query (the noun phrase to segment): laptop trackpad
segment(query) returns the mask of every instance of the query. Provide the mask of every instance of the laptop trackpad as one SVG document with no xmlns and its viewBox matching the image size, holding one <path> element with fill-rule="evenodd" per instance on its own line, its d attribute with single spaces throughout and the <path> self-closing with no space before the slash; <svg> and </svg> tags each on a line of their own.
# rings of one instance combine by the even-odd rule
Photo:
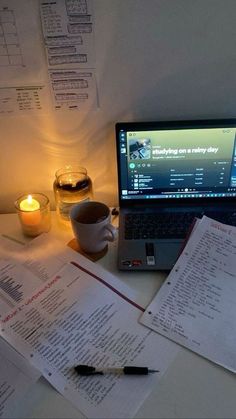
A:
<svg viewBox="0 0 236 419">
<path fill-rule="evenodd" d="M 154 255 L 155 264 L 154 262 L 155 269 L 159 269 L 166 270 L 172 269 L 173 265 L 174 265 L 179 255 L 181 247 L 182 242 L 178 241 L 167 241 L 158 243 L 158 242 L 153 244 Z M 150 266 L 150 258 L 149 251 L 146 251 L 146 262 L 147 266 Z M 145 248 L 149 250 L 150 246 L 149 247 L 146 243 Z"/>
</svg>

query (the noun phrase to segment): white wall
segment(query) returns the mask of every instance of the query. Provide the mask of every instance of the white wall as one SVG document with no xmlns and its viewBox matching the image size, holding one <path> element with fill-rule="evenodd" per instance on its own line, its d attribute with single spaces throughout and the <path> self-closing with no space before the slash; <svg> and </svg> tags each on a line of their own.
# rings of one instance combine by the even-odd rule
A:
<svg viewBox="0 0 236 419">
<path fill-rule="evenodd" d="M 53 209 L 54 201 L 52 189 L 55 171 L 66 163 L 73 162 L 86 166 L 94 184 L 95 198 L 112 205 L 117 203 L 116 168 L 114 125 L 118 120 L 157 120 L 199 118 L 236 117 L 236 55 L 235 51 L 236 33 L 235 17 L 236 13 L 236 0 L 94 0 L 96 61 L 96 71 L 100 108 L 85 114 L 75 113 L 59 115 L 54 112 L 45 115 L 0 117 L 0 212 L 14 212 L 13 202 L 20 194 L 31 191 L 45 192 L 49 197 Z M 34 0 L 36 16 L 38 12 L 38 1 Z"/>
</svg>

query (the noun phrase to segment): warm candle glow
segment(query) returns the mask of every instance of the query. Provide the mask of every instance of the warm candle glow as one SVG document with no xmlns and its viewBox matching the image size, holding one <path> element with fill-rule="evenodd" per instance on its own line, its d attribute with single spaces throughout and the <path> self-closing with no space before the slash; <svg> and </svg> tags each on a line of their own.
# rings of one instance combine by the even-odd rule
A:
<svg viewBox="0 0 236 419">
<path fill-rule="evenodd" d="M 15 207 L 17 211 L 22 229 L 24 234 L 28 236 L 35 237 L 44 232 L 48 232 L 50 228 L 50 205 L 48 197 L 41 193 L 35 193 L 31 195 L 23 195 L 18 198 L 15 202 Z"/>
<path fill-rule="evenodd" d="M 41 219 L 40 206 L 39 202 L 30 195 L 28 195 L 27 199 L 22 200 L 20 203 L 20 210 L 22 211 L 21 216 L 23 224 L 31 226 L 39 224 Z"/>
<path fill-rule="evenodd" d="M 38 201 L 35 199 L 33 199 L 31 195 L 28 195 L 27 199 L 24 199 L 24 200 L 20 202 L 20 209 L 23 211 L 35 211 L 40 209 L 40 205 Z"/>
</svg>

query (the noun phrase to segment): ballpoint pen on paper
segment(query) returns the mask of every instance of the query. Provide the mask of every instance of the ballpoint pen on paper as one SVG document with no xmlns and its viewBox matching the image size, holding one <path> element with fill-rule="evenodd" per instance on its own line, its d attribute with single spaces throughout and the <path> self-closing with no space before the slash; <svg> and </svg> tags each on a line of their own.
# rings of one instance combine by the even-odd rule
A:
<svg viewBox="0 0 236 419">
<path fill-rule="evenodd" d="M 77 373 L 82 376 L 101 375 L 107 374 L 130 375 L 146 375 L 159 372 L 158 370 L 150 369 L 146 367 L 125 366 L 123 367 L 112 367 L 104 368 L 106 367 L 98 368 L 87 365 L 79 365 L 74 368 Z"/>
</svg>

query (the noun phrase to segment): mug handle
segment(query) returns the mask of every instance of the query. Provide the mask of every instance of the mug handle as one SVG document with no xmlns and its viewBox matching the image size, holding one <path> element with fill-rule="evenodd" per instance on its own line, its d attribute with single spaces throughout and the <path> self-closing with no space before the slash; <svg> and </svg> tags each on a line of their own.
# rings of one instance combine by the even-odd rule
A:
<svg viewBox="0 0 236 419">
<path fill-rule="evenodd" d="M 107 224 L 105 227 L 105 229 L 111 234 L 106 235 L 105 240 L 112 242 L 115 241 L 118 235 L 118 231 L 117 228 L 110 224 Z"/>
</svg>

